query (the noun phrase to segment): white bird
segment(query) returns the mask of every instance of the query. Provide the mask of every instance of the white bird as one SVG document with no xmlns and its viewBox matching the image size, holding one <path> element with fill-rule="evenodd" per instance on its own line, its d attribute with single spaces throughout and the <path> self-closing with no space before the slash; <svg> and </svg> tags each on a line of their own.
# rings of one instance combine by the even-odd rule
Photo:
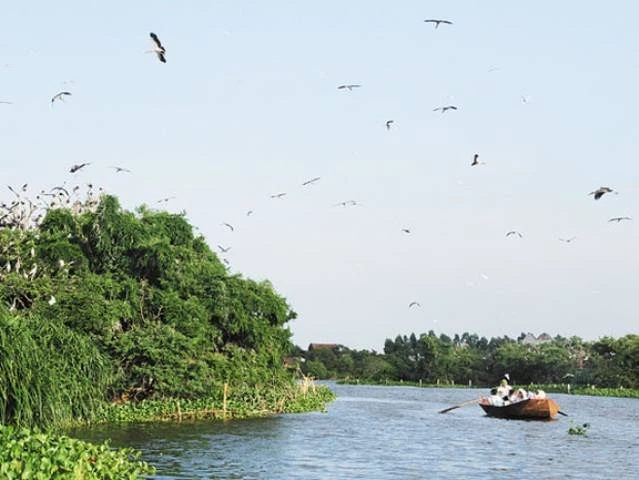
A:
<svg viewBox="0 0 639 480">
<path fill-rule="evenodd" d="M 156 54 L 158 58 L 162 63 L 166 63 L 166 57 L 165 59 L 166 49 L 161 43 L 158 37 L 155 33 L 151 32 L 150 36 L 154 44 L 154 46 L 152 50 L 145 52 L 148 53 L 152 52 Z"/>
<path fill-rule="evenodd" d="M 56 299 L 52 294 L 49 300 L 48 299 L 48 304 L 52 306 L 53 305 L 56 303 Z"/>
</svg>

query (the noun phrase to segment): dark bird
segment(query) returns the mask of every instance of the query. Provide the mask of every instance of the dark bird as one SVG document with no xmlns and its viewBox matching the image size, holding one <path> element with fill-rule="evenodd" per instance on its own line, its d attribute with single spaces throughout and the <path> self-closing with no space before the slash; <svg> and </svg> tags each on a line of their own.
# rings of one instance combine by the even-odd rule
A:
<svg viewBox="0 0 639 480">
<path fill-rule="evenodd" d="M 250 210 L 246 212 L 246 216 L 251 216 L 253 214 L 253 210 Z"/>
<path fill-rule="evenodd" d="M 411 230 L 407 228 L 402 228 L 401 231 L 407 234 L 410 234 L 411 232 Z"/>
<path fill-rule="evenodd" d="M 347 89 L 350 91 L 351 91 L 355 88 L 359 88 L 362 86 L 359 84 L 345 84 L 338 86 L 337 89 Z"/>
<path fill-rule="evenodd" d="M 90 165 L 90 162 L 86 162 L 81 164 L 76 164 L 71 167 L 69 171 L 71 172 L 69 173 L 74 173 L 78 171 L 86 166 Z"/>
<path fill-rule="evenodd" d="M 630 217 L 625 216 L 623 217 L 614 217 L 608 220 L 608 222 L 616 222 L 618 223 L 625 220 L 632 220 L 632 218 Z"/>
<path fill-rule="evenodd" d="M 388 131 L 389 130 L 390 130 L 392 125 L 394 122 L 394 120 L 390 119 L 392 120 L 387 120 L 385 124 L 385 125 Z"/>
<path fill-rule="evenodd" d="M 423 21 L 426 23 L 434 23 L 436 29 L 438 28 L 440 24 L 445 24 L 450 25 L 454 24 L 451 21 L 439 19 L 427 19 Z"/>
<path fill-rule="evenodd" d="M 302 183 L 302 187 L 303 186 L 311 185 L 320 180 L 320 177 L 315 177 Z"/>
<path fill-rule="evenodd" d="M 232 247 L 226 247 L 226 248 L 220 245 L 217 245 L 221 252 L 223 253 L 227 253 L 231 248 Z"/>
<path fill-rule="evenodd" d="M 270 195 L 270 198 L 281 198 L 288 194 L 285 192 L 281 193 L 279 193 Z"/>
<path fill-rule="evenodd" d="M 458 108 L 454 105 L 448 105 L 444 106 L 433 109 L 433 111 L 441 111 L 442 114 L 449 110 L 457 110 Z"/>
<path fill-rule="evenodd" d="M 576 236 L 574 236 L 570 238 L 559 238 L 559 240 L 565 243 L 570 243 L 576 239 Z"/>
<path fill-rule="evenodd" d="M 594 191 L 589 193 L 589 195 L 594 195 L 594 200 L 599 200 L 604 194 L 613 192 L 612 188 L 606 187 L 601 187 Z"/>
<path fill-rule="evenodd" d="M 471 162 L 471 166 L 475 166 L 480 164 L 480 162 L 478 160 L 479 156 L 478 154 L 474 154 L 472 164 Z"/>
<path fill-rule="evenodd" d="M 512 235 L 516 235 L 520 238 L 524 237 L 523 236 L 520 232 L 516 231 L 510 231 L 506 233 L 506 237 L 508 237 Z"/>
<path fill-rule="evenodd" d="M 72 95 L 71 92 L 66 91 L 62 91 L 54 95 L 51 99 L 51 104 L 53 104 L 56 100 L 63 101 L 63 98 L 66 96 L 70 96 Z"/>
<path fill-rule="evenodd" d="M 58 92 L 60 93 L 56 93 L 52 98 L 51 96 L 51 104 L 55 103 L 56 100 L 64 101 L 64 97 L 67 97 L 71 95 L 71 92 Z"/>
<path fill-rule="evenodd" d="M 225 226 L 231 230 L 229 231 L 234 231 L 234 227 L 230 224 L 225 222 L 221 225 Z"/>
<path fill-rule="evenodd" d="M 109 167 L 114 169 L 116 173 L 122 172 L 127 173 L 131 173 L 131 170 L 122 167 L 116 166 Z"/>
<path fill-rule="evenodd" d="M 23 184 L 21 188 L 22 192 L 26 192 L 28 185 L 26 182 L 25 184 Z"/>
<path fill-rule="evenodd" d="M 414 306 L 422 307 L 420 303 L 416 301 L 412 301 L 409 305 L 409 309 L 410 308 Z"/>
<path fill-rule="evenodd" d="M 165 52 L 166 54 L 166 49 L 161 43 L 158 37 L 155 33 L 151 32 L 150 36 L 154 44 L 154 48 L 146 53 L 154 52 L 162 63 L 166 63 Z"/>
</svg>

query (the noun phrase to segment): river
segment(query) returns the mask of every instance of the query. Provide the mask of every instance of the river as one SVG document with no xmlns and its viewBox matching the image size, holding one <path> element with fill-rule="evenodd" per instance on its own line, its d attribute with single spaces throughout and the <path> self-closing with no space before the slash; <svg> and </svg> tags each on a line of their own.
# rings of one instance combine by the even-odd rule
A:
<svg viewBox="0 0 639 480">
<path fill-rule="evenodd" d="M 551 422 L 503 420 L 486 417 L 478 405 L 472 405 L 439 415 L 438 410 L 474 398 L 486 392 L 480 390 L 331 385 L 338 397 L 324 413 L 293 414 L 267 418 L 225 422 L 200 421 L 184 423 L 111 425 L 73 431 L 72 435 L 86 440 L 102 441 L 110 437 L 113 446 L 135 448 L 143 452 L 143 459 L 158 467 L 155 479 L 417 479 L 639 479 L 639 400 L 563 395 L 552 395 L 568 415 Z M 585 436 L 568 435 L 570 424 L 591 424 Z"/>
</svg>

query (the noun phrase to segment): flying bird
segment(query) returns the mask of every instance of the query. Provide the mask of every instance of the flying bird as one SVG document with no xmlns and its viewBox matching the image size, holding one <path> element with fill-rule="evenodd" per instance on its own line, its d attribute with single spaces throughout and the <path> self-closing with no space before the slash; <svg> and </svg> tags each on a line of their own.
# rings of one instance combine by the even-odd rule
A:
<svg viewBox="0 0 639 480">
<path fill-rule="evenodd" d="M 559 240 L 565 243 L 570 243 L 576 239 L 578 237 L 574 236 L 570 238 L 561 238 L 560 236 Z"/>
<path fill-rule="evenodd" d="M 146 53 L 156 53 L 158 58 L 162 63 L 166 63 L 165 55 L 166 51 L 165 47 L 161 43 L 158 37 L 155 33 L 151 32 L 150 36 L 154 44 L 154 48 Z"/>
<path fill-rule="evenodd" d="M 516 235 L 520 238 L 524 237 L 523 236 L 520 232 L 516 231 L 510 231 L 506 233 L 506 237 L 513 236 L 511 235 Z"/>
<path fill-rule="evenodd" d="M 625 216 L 623 217 L 614 217 L 608 220 L 608 222 L 616 222 L 618 223 L 625 220 L 632 220 L 632 218 L 630 217 Z"/>
<path fill-rule="evenodd" d="M 394 120 L 390 119 L 392 120 L 387 120 L 385 123 L 385 125 L 388 131 L 389 130 L 390 130 L 392 125 L 394 122 Z"/>
<path fill-rule="evenodd" d="M 227 253 L 231 248 L 232 247 L 226 247 L 226 248 L 220 245 L 217 245 L 221 252 L 223 253 Z"/>
<path fill-rule="evenodd" d="M 253 210 L 249 210 L 246 212 L 246 216 L 251 216 L 253 214 Z"/>
<path fill-rule="evenodd" d="M 421 304 L 420 303 L 416 301 L 412 301 L 409 305 L 409 309 L 410 308 L 414 306 L 421 307 Z"/>
<path fill-rule="evenodd" d="M 411 230 L 407 228 L 402 228 L 401 231 L 407 234 L 410 234 L 411 232 Z"/>
<path fill-rule="evenodd" d="M 61 91 L 53 96 L 51 99 L 51 104 L 53 104 L 56 100 L 63 101 L 64 96 L 70 96 L 72 95 L 71 92 L 65 91 Z"/>
<path fill-rule="evenodd" d="M 441 111 L 442 114 L 449 110 L 457 110 L 458 108 L 454 105 L 448 105 L 444 106 L 433 109 L 433 111 Z"/>
<path fill-rule="evenodd" d="M 71 172 L 69 173 L 74 173 L 87 166 L 90 165 L 90 162 L 86 162 L 81 164 L 76 164 L 71 167 L 69 171 Z"/>
<path fill-rule="evenodd" d="M 479 154 L 475 153 L 477 154 L 474 154 L 472 164 L 471 162 L 471 166 L 475 166 L 477 165 L 484 164 L 484 162 L 479 162 L 478 157 L 479 159 Z"/>
<path fill-rule="evenodd" d="M 173 196 L 168 196 L 170 197 L 165 197 L 161 199 L 158 200 L 157 203 L 165 203 L 177 197 Z"/>
<path fill-rule="evenodd" d="M 225 222 L 221 225 L 225 226 L 231 230 L 229 231 L 234 231 L 234 227 L 230 224 Z"/>
<path fill-rule="evenodd" d="M 114 169 L 116 173 L 122 172 L 127 173 L 131 173 L 131 170 L 122 167 L 116 166 L 109 167 Z"/>
<path fill-rule="evenodd" d="M 279 193 L 270 195 L 270 198 L 281 198 L 288 194 L 285 192 L 281 193 Z"/>
<path fill-rule="evenodd" d="M 311 185 L 320 180 L 320 177 L 315 177 L 302 183 L 302 187 L 303 186 Z"/>
<path fill-rule="evenodd" d="M 614 191 L 610 188 L 608 187 L 601 187 L 596 190 L 592 192 L 589 193 L 589 195 L 594 195 L 594 200 L 599 200 L 604 194 L 608 193 L 612 193 Z"/>
<path fill-rule="evenodd" d="M 344 84 L 338 86 L 337 89 L 347 89 L 350 91 L 351 91 L 355 88 L 359 88 L 362 86 L 359 84 Z"/>
<path fill-rule="evenodd" d="M 436 29 L 438 28 L 440 24 L 445 24 L 450 25 L 454 24 L 451 21 L 439 19 L 427 19 L 423 21 L 426 23 L 434 23 Z"/>
</svg>

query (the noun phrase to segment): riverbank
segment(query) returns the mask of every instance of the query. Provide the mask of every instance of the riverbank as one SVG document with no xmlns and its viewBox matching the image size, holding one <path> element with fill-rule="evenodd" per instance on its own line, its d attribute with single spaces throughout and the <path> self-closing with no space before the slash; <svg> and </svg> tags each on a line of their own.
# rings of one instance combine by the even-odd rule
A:
<svg viewBox="0 0 639 480">
<path fill-rule="evenodd" d="M 558 393 L 578 395 L 608 397 L 629 398 L 639 398 L 639 389 L 622 388 L 602 388 L 590 385 L 552 384 L 531 384 L 526 386 L 520 385 L 514 385 L 523 387 L 529 390 L 543 390 L 548 393 Z M 492 386 L 474 386 L 462 385 L 430 384 L 421 382 L 403 381 L 368 381 L 357 379 L 344 379 L 342 380 L 337 380 L 337 384 L 352 385 L 400 386 L 407 386 L 423 388 L 448 388 L 471 389 L 483 388 L 489 390 Z"/>
</svg>

